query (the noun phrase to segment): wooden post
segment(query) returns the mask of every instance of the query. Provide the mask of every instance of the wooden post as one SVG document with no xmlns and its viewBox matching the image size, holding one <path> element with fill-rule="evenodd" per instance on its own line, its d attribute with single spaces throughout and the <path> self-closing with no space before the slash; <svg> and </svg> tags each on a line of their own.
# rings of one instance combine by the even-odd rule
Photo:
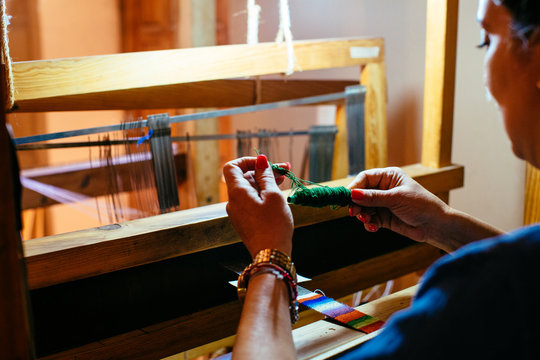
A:
<svg viewBox="0 0 540 360">
<path fill-rule="evenodd" d="M 525 198 L 524 219 L 523 221 L 524 225 L 527 225 L 535 223 L 540 222 L 540 171 L 531 165 L 527 163 L 526 174 L 526 185 Z"/>
<path fill-rule="evenodd" d="M 344 104 L 339 104 L 336 108 L 336 114 L 335 123 L 338 129 L 335 140 L 334 147 L 334 154 L 332 166 L 332 178 L 333 180 L 345 178 L 349 175 L 348 158 L 347 124 L 346 117 L 346 109 Z"/>
<path fill-rule="evenodd" d="M 429 167 L 440 168 L 451 164 L 452 133 L 453 119 L 456 55 L 458 15 L 458 8 L 459 0 L 427 0 L 427 7 L 426 51 L 424 99 L 423 135 L 422 156 L 422 164 Z"/>
<path fill-rule="evenodd" d="M 220 192 L 219 185 L 221 176 L 220 157 L 219 146 L 217 141 L 205 141 L 195 143 L 195 154 L 196 158 L 195 165 L 196 173 L 197 199 L 200 206 L 216 203 L 220 201 Z M 211 46 L 216 44 L 216 0 L 191 0 L 191 47 Z M 219 133 L 218 119 L 203 119 L 195 122 L 195 133 L 198 135 L 215 134 Z"/>
<path fill-rule="evenodd" d="M 386 111 L 387 97 L 387 92 L 384 56 L 379 62 L 366 64 L 362 71 L 361 83 L 366 86 L 365 123 L 365 159 L 366 169 L 387 166 L 387 115 Z"/>
<path fill-rule="evenodd" d="M 33 359 L 33 348 L 30 327 L 25 261 L 23 255 L 18 219 L 20 209 L 16 206 L 14 177 L 19 175 L 13 173 L 14 166 L 10 146 L 10 138 L 6 127 L 5 114 L 5 97 L 4 66 L 2 65 L 0 72 L 2 76 L 2 111 L 0 121 L 0 168 L 4 170 L 0 176 L 0 186 L 5 194 L 0 209 L 0 336 L 0 357 L 7 359 Z"/>
</svg>

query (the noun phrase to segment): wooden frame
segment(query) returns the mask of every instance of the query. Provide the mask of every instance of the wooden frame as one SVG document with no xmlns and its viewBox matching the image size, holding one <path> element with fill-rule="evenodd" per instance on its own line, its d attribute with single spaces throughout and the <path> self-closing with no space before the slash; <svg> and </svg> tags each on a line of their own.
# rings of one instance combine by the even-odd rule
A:
<svg viewBox="0 0 540 360">
<path fill-rule="evenodd" d="M 184 83 L 193 83 L 285 72 L 287 67 L 285 46 L 273 44 L 262 44 L 254 46 L 240 45 L 91 57 L 86 58 L 14 63 L 14 80 L 17 91 L 15 111 L 72 110 L 110 108 L 112 97 L 123 99 L 121 107 L 131 109 L 141 105 L 141 93 L 146 93 L 145 108 L 163 107 L 163 89 L 182 89 Z M 36 289 L 200 251 L 238 241 L 220 204 L 182 213 L 170 214 L 107 227 L 29 241 L 25 243 L 25 255 L 28 266 L 28 282 L 31 288 Z M 463 168 L 450 163 L 451 118 L 453 79 L 455 59 L 455 26 L 458 0 L 429 0 L 428 43 L 443 43 L 445 51 L 442 57 L 432 58 L 428 50 L 426 74 L 439 73 L 442 65 L 444 76 L 426 84 L 425 93 L 436 98 L 436 102 L 427 101 L 425 106 L 443 109 L 435 114 L 425 111 L 424 130 L 423 163 L 404 167 L 406 171 L 434 193 L 444 193 L 463 184 Z M 366 135 L 374 141 L 366 145 L 367 163 L 369 167 L 386 165 L 386 81 L 384 71 L 384 43 L 381 38 L 347 40 L 294 42 L 298 69 L 309 70 L 346 66 L 363 66 L 362 81 L 368 88 Z M 421 245 L 390 254 L 384 259 L 372 259 L 372 271 L 367 271 L 364 285 L 369 286 L 374 281 L 384 281 L 387 276 L 398 276 L 404 271 L 412 271 L 428 264 L 416 260 L 432 261 L 438 255 L 431 251 L 425 252 L 426 246 Z M 121 349 L 138 344 L 149 354 L 164 356 L 163 349 L 156 351 L 156 341 L 163 338 L 159 332 L 147 342 L 133 340 L 139 333 L 66 352 L 52 358 L 70 358 L 89 349 L 107 347 L 101 354 L 109 356 L 112 348 Z M 223 327 L 212 336 L 227 336 L 228 331 L 234 331 L 238 305 L 226 304 L 218 308 L 203 311 L 180 321 L 173 321 L 171 330 L 192 323 L 199 316 L 224 315 Z M 345 216 L 345 212 L 294 208 L 295 226 L 300 227 Z M 217 339 L 191 331 L 196 336 L 165 351 L 171 354 Z M 395 261 L 396 271 L 381 276 L 379 266 L 407 252 L 407 261 L 418 261 L 413 265 Z M 351 47 L 378 49 L 378 54 L 364 58 L 351 58 Z M 30 357 L 31 351 L 15 351 L 11 352 L 23 358 Z M 203 233 L 211 235 L 206 242 L 193 241 Z M 25 331 L 13 333 L 16 339 L 25 339 Z M 9 303 L 2 302 L 0 311 L 8 311 Z M 157 330 L 168 328 L 164 324 L 153 328 Z M 12 234 L 5 238 L 21 241 Z M 187 242 L 176 241 L 181 237 L 188 238 Z M 197 63 L 197 70 L 190 67 L 191 63 Z M 320 284 L 329 284 L 322 276 Z M 23 316 L 16 320 L 27 324 Z M 17 301 L 24 303 L 24 297 Z"/>
</svg>

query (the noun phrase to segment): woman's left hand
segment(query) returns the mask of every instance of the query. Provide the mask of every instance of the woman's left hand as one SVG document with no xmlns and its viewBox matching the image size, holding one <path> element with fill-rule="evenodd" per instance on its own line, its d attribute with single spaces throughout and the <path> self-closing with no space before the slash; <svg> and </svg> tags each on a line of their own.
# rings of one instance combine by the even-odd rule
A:
<svg viewBox="0 0 540 360">
<path fill-rule="evenodd" d="M 292 236 L 294 227 L 292 214 L 278 186 L 284 179 L 283 175 L 275 174 L 263 154 L 256 157 L 246 157 L 234 160 L 226 164 L 222 170 L 227 184 L 229 199 L 226 209 L 233 226 L 243 241 L 253 258 L 261 250 L 270 248 L 281 250 L 290 256 L 292 249 Z M 290 164 L 277 164 L 283 168 L 290 169 Z"/>
</svg>

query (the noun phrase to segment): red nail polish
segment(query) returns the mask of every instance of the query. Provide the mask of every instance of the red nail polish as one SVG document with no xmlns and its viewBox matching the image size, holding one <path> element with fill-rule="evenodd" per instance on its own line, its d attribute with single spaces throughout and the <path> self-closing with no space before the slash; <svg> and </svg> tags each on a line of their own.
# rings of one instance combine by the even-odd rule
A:
<svg viewBox="0 0 540 360">
<path fill-rule="evenodd" d="M 359 214 L 360 215 L 357 215 L 358 220 L 359 220 L 363 223 L 365 224 L 367 221 L 365 217 L 363 215 Z"/>
<path fill-rule="evenodd" d="M 373 224 L 369 224 L 368 226 L 368 230 L 372 232 L 376 232 L 377 230 L 377 226 Z"/>
<path fill-rule="evenodd" d="M 292 166 L 291 166 L 290 162 L 286 162 L 287 166 L 286 168 L 290 170 Z"/>
<path fill-rule="evenodd" d="M 266 156 L 261 154 L 262 155 L 258 155 L 256 161 L 256 169 L 264 170 L 265 169 L 269 167 L 268 161 Z"/>
<path fill-rule="evenodd" d="M 362 199 L 364 196 L 364 194 L 362 190 L 358 189 L 352 189 L 351 192 L 351 198 L 354 200 L 362 200 Z"/>
<path fill-rule="evenodd" d="M 354 216 L 352 207 L 349 207 L 349 216 L 352 217 Z"/>
</svg>

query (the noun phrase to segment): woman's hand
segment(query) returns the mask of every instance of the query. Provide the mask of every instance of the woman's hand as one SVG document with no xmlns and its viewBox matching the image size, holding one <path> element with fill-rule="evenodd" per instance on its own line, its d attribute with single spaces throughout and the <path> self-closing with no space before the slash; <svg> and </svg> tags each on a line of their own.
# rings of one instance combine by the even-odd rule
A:
<svg viewBox="0 0 540 360">
<path fill-rule="evenodd" d="M 229 200 L 226 208 L 230 219 L 234 227 L 253 257 L 261 250 L 269 248 L 281 250 L 290 256 L 292 249 L 293 219 L 291 211 L 277 184 L 283 181 L 284 177 L 274 173 L 268 163 L 266 156 L 260 155 L 256 157 L 245 157 L 231 161 L 224 166 L 223 172 L 227 185 Z M 289 169 L 291 164 L 277 164 L 284 168 Z"/>
<path fill-rule="evenodd" d="M 381 228 L 386 228 L 420 242 L 426 242 L 447 252 L 451 252 L 470 242 L 502 234 L 502 231 L 476 218 L 452 208 L 428 191 L 398 168 L 386 168 L 384 169 L 373 169 L 361 172 L 349 186 L 354 204 L 350 208 L 350 215 L 355 216 L 365 224 L 365 228 L 369 231 L 374 232 Z"/>
<path fill-rule="evenodd" d="M 438 229 L 442 224 L 449 210 L 448 206 L 442 201 L 424 188 L 398 168 L 386 168 L 384 169 L 372 169 L 360 173 L 348 187 L 352 189 L 352 199 L 354 203 L 350 208 L 350 216 L 355 216 L 365 224 L 366 230 L 374 232 L 381 228 L 386 228 L 420 242 L 429 242 L 438 238 Z"/>
</svg>

